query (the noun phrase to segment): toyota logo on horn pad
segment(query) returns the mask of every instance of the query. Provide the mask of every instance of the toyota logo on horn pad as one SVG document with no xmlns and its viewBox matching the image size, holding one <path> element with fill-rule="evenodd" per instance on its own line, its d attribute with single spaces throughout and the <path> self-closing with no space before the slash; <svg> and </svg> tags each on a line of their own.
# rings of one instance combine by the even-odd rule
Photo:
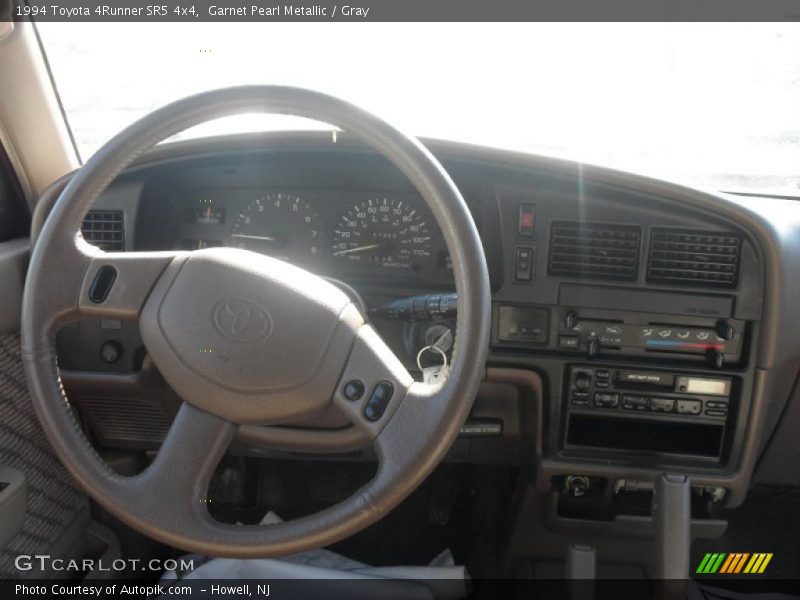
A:
<svg viewBox="0 0 800 600">
<path fill-rule="evenodd" d="M 242 342 L 256 342 L 266 337 L 270 333 L 272 326 L 270 316 L 266 310 L 250 301 L 237 299 L 226 299 L 219 302 L 215 307 L 213 313 L 214 325 L 222 335 L 232 340 Z"/>
</svg>

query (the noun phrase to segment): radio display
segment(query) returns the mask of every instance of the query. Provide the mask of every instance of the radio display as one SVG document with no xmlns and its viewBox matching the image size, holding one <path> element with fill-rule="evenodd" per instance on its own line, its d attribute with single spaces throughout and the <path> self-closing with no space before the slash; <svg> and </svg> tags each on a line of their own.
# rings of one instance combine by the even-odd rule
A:
<svg viewBox="0 0 800 600">
<path fill-rule="evenodd" d="M 729 381 L 725 380 L 696 378 L 692 377 L 686 377 L 681 383 L 681 391 L 684 391 L 683 388 L 685 386 L 685 392 L 693 394 L 704 395 L 710 395 L 727 396 L 729 389 Z"/>
</svg>

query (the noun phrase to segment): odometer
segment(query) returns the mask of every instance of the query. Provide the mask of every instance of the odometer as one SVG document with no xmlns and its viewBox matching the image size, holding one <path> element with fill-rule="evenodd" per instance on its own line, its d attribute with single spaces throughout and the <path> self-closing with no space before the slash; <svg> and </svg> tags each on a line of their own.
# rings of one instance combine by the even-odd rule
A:
<svg viewBox="0 0 800 600">
<path fill-rule="evenodd" d="M 231 246 L 242 248 L 273 256 L 291 262 L 296 261 L 302 263 L 325 252 L 327 245 L 323 228 L 317 213 L 308 202 L 295 194 L 284 192 L 273 192 L 257 196 L 253 201 L 244 206 L 234 219 L 230 236 Z"/>
<path fill-rule="evenodd" d="M 415 266 L 419 260 L 431 255 L 431 236 L 427 218 L 412 205 L 400 199 L 381 196 L 367 199 L 351 207 L 339 220 L 333 232 L 332 243 L 332 256 L 352 262 L 373 264 L 388 268 L 410 268 Z"/>
</svg>

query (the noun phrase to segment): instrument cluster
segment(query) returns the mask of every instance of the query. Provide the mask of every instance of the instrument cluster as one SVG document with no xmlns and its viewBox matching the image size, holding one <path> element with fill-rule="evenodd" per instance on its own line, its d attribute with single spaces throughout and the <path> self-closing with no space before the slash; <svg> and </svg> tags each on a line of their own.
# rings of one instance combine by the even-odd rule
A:
<svg viewBox="0 0 800 600">
<path fill-rule="evenodd" d="M 325 275 L 350 274 L 401 274 L 433 279 L 449 279 L 451 275 L 450 259 L 439 228 L 426 204 L 419 195 L 396 192 L 337 192 L 313 190 L 240 188 L 209 188 L 186 191 L 182 200 L 183 217 L 181 226 L 180 247 L 193 250 L 216 246 L 236 247 L 272 256 Z"/>
</svg>

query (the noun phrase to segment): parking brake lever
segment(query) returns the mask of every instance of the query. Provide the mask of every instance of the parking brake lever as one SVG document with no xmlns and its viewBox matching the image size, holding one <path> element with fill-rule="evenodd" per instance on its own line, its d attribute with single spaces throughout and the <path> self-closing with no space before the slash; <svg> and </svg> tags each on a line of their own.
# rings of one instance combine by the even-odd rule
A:
<svg viewBox="0 0 800 600">
<path fill-rule="evenodd" d="M 690 531 L 691 519 L 691 507 L 689 477 L 684 475 L 662 473 L 656 480 L 652 509 L 656 538 L 656 578 L 662 581 L 662 590 L 664 597 L 670 597 L 684 587 L 689 574 L 689 570 L 691 535 Z"/>
</svg>

